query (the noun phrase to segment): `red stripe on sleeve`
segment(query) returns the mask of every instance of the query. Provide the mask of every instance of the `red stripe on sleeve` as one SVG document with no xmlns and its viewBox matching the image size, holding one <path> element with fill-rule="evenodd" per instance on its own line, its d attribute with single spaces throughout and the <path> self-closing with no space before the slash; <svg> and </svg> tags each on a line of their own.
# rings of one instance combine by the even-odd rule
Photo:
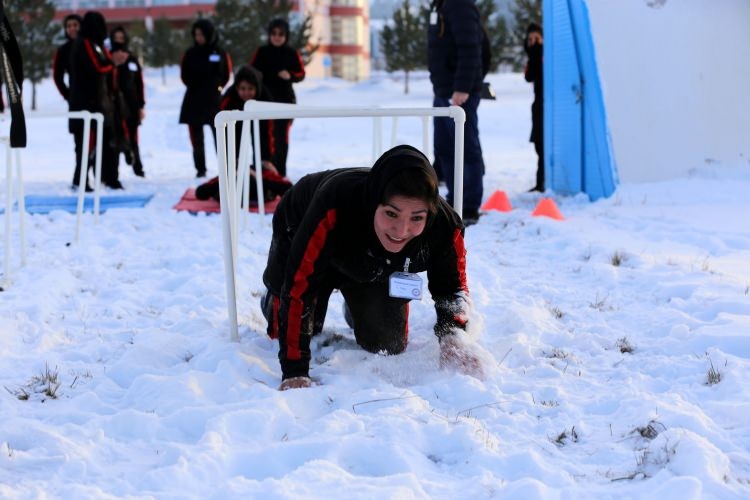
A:
<svg viewBox="0 0 750 500">
<path fill-rule="evenodd" d="M 460 289 L 467 293 L 468 293 L 468 288 L 466 276 L 466 253 L 463 236 L 460 229 L 455 229 L 453 238 L 454 246 L 457 258 L 456 261 L 457 270 L 460 284 Z"/>
<path fill-rule="evenodd" d="M 299 51 L 295 51 L 298 61 L 300 67 L 300 71 L 290 73 L 294 76 L 294 77 L 301 80 L 305 75 L 304 64 L 303 60 Z"/>
<path fill-rule="evenodd" d="M 106 73 L 111 72 L 114 66 L 111 64 L 102 65 L 91 44 L 90 40 L 84 38 L 84 47 L 85 47 L 90 60 L 92 63 L 96 71 L 100 73 Z"/>
<path fill-rule="evenodd" d="M 299 360 L 301 356 L 299 346 L 303 309 L 303 303 L 302 296 L 308 288 L 308 278 L 313 273 L 315 264 L 325 243 L 328 232 L 334 227 L 336 220 L 336 209 L 330 209 L 318 225 L 309 241 L 299 266 L 294 276 L 294 283 L 290 293 L 290 300 L 287 325 L 286 345 L 287 349 L 286 358 L 292 360 Z"/>
</svg>

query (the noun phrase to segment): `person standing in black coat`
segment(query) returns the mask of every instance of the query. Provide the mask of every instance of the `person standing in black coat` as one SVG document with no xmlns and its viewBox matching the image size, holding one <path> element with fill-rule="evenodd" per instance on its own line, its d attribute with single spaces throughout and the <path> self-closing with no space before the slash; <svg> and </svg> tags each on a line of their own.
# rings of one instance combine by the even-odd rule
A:
<svg viewBox="0 0 750 500">
<path fill-rule="evenodd" d="M 124 62 L 118 65 L 116 69 L 119 105 L 127 132 L 123 150 L 128 164 L 132 165 L 135 175 L 141 177 L 145 176 L 141 159 L 138 141 L 138 128 L 145 116 L 144 108 L 145 102 L 143 74 L 141 66 L 137 59 L 128 51 L 128 35 L 121 25 L 112 30 L 110 34 L 111 50 L 114 57 L 120 57 L 120 53 L 124 54 Z M 116 160 L 119 164 L 119 153 Z"/>
<path fill-rule="evenodd" d="M 479 137 L 477 109 L 480 101 L 483 82 L 482 46 L 483 36 L 480 14 L 474 0 L 432 0 L 428 29 L 428 64 L 433 90 L 435 107 L 461 106 L 466 114 L 464 134 L 464 172 L 463 217 L 467 225 L 477 222 L 483 194 L 483 177 L 485 169 Z M 454 187 L 454 138 L 455 134 L 453 121 L 447 117 L 435 117 L 434 122 L 434 148 L 436 161 L 442 169 L 448 189 L 447 200 L 453 205 Z"/>
<path fill-rule="evenodd" d="M 284 195 L 273 216 L 273 233 L 263 280 L 267 288 L 261 306 L 268 323 L 267 335 L 279 339 L 279 357 L 282 374 L 281 390 L 312 386 L 309 374 L 311 337 L 321 332 L 330 296 L 334 288 L 341 291 L 345 301 L 345 320 L 353 328 L 356 342 L 368 352 L 398 354 L 405 350 L 408 340 L 409 300 L 422 297 L 422 281 L 417 274 L 425 270 L 437 317 L 434 332 L 439 341 L 441 364 L 455 367 L 467 374 L 481 376 L 482 370 L 477 358 L 460 339 L 468 323 L 468 292 L 463 224 L 458 216 L 438 193 L 438 178 L 424 154 L 412 147 L 401 144 L 384 153 L 371 169 L 347 168 L 314 173 L 304 177 Z"/>
<path fill-rule="evenodd" d="M 534 84 L 534 100 L 532 104 L 532 128 L 529 142 L 533 142 L 538 157 L 536 179 L 536 184 L 530 191 L 544 192 L 545 186 L 543 123 L 544 112 L 543 107 L 544 92 L 543 87 L 543 41 L 542 26 L 532 22 L 528 27 L 524 48 L 528 56 L 528 60 L 525 71 L 525 80 Z"/>
<path fill-rule="evenodd" d="M 115 160 L 117 145 L 122 136 L 122 127 L 115 117 L 114 94 L 115 90 L 114 71 L 118 62 L 103 45 L 107 34 L 105 19 L 100 12 L 90 11 L 84 15 L 80 31 L 71 48 L 70 85 L 69 103 L 71 112 L 84 110 L 103 113 L 104 119 L 102 153 L 102 180 L 105 185 L 113 189 L 123 189 Z M 81 120 L 69 120 L 69 127 L 74 136 L 82 138 L 83 125 Z M 91 135 L 91 150 L 95 145 L 95 122 L 92 122 Z M 78 179 L 78 168 L 81 164 L 78 152 L 83 149 L 76 144 L 77 157 L 76 180 Z M 88 164 L 91 164 L 90 152 L 83 152 Z"/>
<path fill-rule="evenodd" d="M 183 56 L 181 64 L 181 78 L 187 89 L 183 100 L 179 119 L 179 123 L 188 125 L 193 152 L 194 163 L 198 177 L 205 177 L 206 173 L 205 148 L 203 127 L 208 124 L 211 128 L 216 149 L 216 131 L 214 127 L 214 119 L 219 109 L 220 96 L 232 73 L 232 64 L 230 56 L 218 45 L 218 37 L 212 23 L 206 19 L 199 19 L 193 24 L 191 32 L 195 44 L 187 49 Z"/>
<path fill-rule="evenodd" d="M 250 59 L 250 64 L 263 73 L 263 80 L 272 97 L 274 102 L 287 103 L 296 103 L 296 98 L 292 84 L 303 80 L 305 76 L 304 63 L 299 52 L 288 45 L 289 31 L 289 24 L 285 19 L 277 18 L 270 22 L 268 28 L 268 43 L 258 48 Z M 274 132 L 276 153 L 274 163 L 280 175 L 286 176 L 286 165 L 288 153 L 289 134 L 292 123 L 292 119 L 274 120 Z"/>
<path fill-rule="evenodd" d="M 69 102 L 70 90 L 69 85 L 71 77 L 70 75 L 71 49 L 74 41 L 77 37 L 79 32 L 82 20 L 81 16 L 74 14 L 68 14 L 63 21 L 63 25 L 66 41 L 56 49 L 53 58 L 52 69 L 54 82 L 58 90 L 67 103 Z M 74 189 L 78 187 L 79 179 L 78 175 L 81 155 L 82 139 L 81 135 L 83 131 L 81 126 L 76 132 L 70 131 L 74 136 L 75 151 L 77 161 L 72 185 Z M 91 191 L 90 187 L 87 183 L 86 187 L 87 191 Z"/>
</svg>

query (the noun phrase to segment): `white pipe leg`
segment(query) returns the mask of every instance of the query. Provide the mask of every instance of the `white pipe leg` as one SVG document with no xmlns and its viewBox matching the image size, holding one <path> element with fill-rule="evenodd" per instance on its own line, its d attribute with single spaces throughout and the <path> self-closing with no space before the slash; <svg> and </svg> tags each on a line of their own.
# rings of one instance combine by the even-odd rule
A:
<svg viewBox="0 0 750 500">
<path fill-rule="evenodd" d="M 82 148 L 79 176 L 79 184 L 76 215 L 75 242 L 79 241 L 82 214 L 84 207 L 84 199 L 87 175 L 90 141 L 90 132 L 91 120 L 89 115 L 84 120 Z"/>
<path fill-rule="evenodd" d="M 15 159 L 17 174 L 17 193 L 18 203 L 19 223 L 20 245 L 21 266 L 26 266 L 26 244 L 25 221 L 25 196 L 23 182 L 22 167 L 20 157 L 20 149 L 16 148 L 15 151 Z"/>
</svg>

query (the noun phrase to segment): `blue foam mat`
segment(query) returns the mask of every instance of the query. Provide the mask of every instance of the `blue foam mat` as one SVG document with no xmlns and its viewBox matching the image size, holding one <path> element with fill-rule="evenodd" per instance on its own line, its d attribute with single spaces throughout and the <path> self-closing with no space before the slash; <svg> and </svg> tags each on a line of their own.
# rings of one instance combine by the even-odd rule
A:
<svg viewBox="0 0 750 500">
<path fill-rule="evenodd" d="M 76 213 L 78 200 L 77 196 L 33 195 L 25 195 L 25 212 L 32 214 L 46 214 L 52 211 L 59 210 L 66 211 L 70 213 Z M 154 194 L 134 194 L 130 195 L 120 195 L 112 196 L 106 195 L 100 197 L 100 210 L 103 214 L 107 209 L 120 208 L 142 208 L 153 198 Z M 94 197 L 88 194 L 84 199 L 84 212 L 93 212 L 94 204 Z M 18 205 L 16 202 L 13 207 L 17 209 Z M 4 212 L 4 209 L 0 208 L 0 213 Z"/>
</svg>

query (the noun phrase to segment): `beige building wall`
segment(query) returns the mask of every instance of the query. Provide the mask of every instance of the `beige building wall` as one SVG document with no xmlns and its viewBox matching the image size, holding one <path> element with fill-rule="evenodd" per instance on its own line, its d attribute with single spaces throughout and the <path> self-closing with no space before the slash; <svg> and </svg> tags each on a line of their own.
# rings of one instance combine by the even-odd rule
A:
<svg viewBox="0 0 750 500">
<path fill-rule="evenodd" d="M 300 8 L 313 17 L 312 39 L 320 45 L 306 71 L 309 75 L 319 77 L 331 76 L 353 81 L 360 81 L 370 78 L 370 46 L 369 5 L 368 0 L 300 0 Z"/>
</svg>

